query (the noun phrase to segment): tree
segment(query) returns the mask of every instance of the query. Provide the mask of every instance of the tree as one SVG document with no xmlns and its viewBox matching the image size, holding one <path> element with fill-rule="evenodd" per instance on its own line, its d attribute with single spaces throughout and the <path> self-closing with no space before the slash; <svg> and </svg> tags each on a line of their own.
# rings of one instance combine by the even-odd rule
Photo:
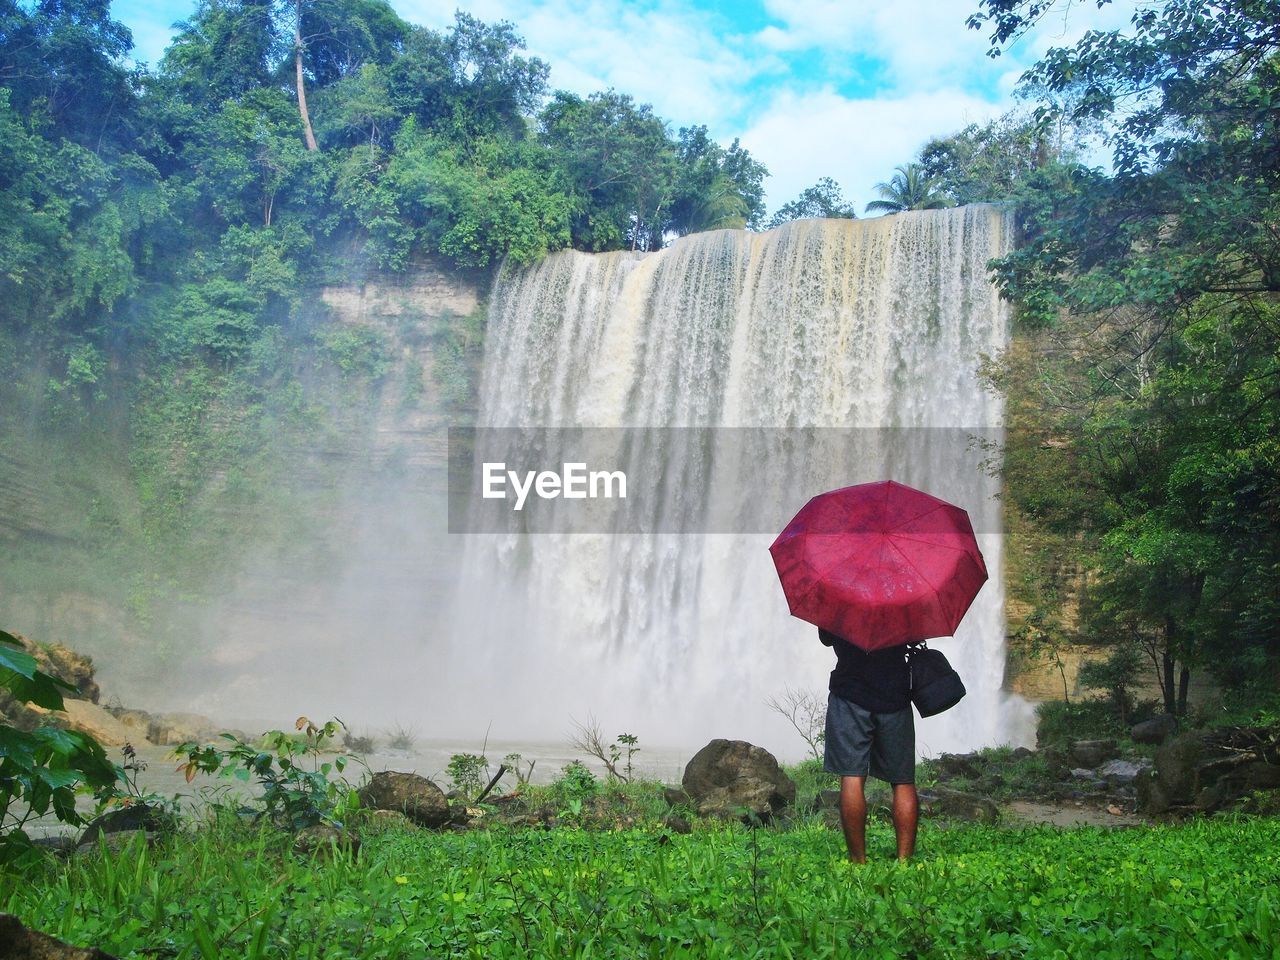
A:
<svg viewBox="0 0 1280 960">
<path fill-rule="evenodd" d="M 1089 33 L 1073 47 L 1051 50 L 1028 78 L 1043 94 L 1039 116 L 1106 124 L 1115 174 L 1054 163 L 1028 176 L 1017 197 L 1023 242 L 997 265 L 997 281 L 1018 306 L 1021 325 L 1058 332 L 1075 369 L 1069 379 L 1078 429 L 1064 438 L 1093 464 L 1090 545 L 1093 603 L 1087 619 L 1102 635 L 1136 634 L 1151 650 L 1168 710 L 1184 711 L 1191 669 L 1210 668 L 1228 683 L 1275 684 L 1280 656 L 1276 570 L 1280 568 L 1280 529 L 1270 523 L 1280 499 L 1274 432 L 1280 400 L 1280 230 L 1280 166 L 1275 149 L 1280 91 L 1280 36 L 1276 3 L 1233 0 L 1209 7 L 1184 0 L 1136 11 L 1129 32 Z M 972 24 L 993 24 L 996 49 L 1044 13 L 1050 3 L 984 0 Z"/>
<path fill-rule="evenodd" d="M 895 167 L 896 172 L 889 181 L 876 184 L 875 188 L 882 197 L 867 204 L 866 212 L 896 213 L 912 210 L 935 209 L 949 205 L 946 197 L 941 191 L 936 181 L 929 177 L 920 164 L 912 163 Z"/>
<path fill-rule="evenodd" d="M 763 181 L 768 171 L 735 141 L 727 151 L 711 139 L 705 125 L 680 129 L 676 150 L 677 170 L 673 197 L 665 230 L 680 235 L 719 228 L 740 228 L 758 222 L 763 213 Z"/>
<path fill-rule="evenodd" d="M 589 250 L 631 249 L 646 250 L 660 248 L 665 225 L 676 193 L 677 156 L 664 122 L 654 115 L 651 105 L 637 105 L 631 97 L 612 90 L 585 98 L 559 91 L 541 115 L 542 141 L 551 151 L 557 166 L 565 173 L 576 210 L 572 225 L 573 246 Z"/>
<path fill-rule="evenodd" d="M 845 201 L 840 186 L 831 178 L 823 177 L 814 185 L 805 189 L 798 198 L 785 204 L 777 210 L 768 223 L 770 229 L 790 221 L 799 219 L 820 218 L 857 219 L 854 205 Z"/>
<path fill-rule="evenodd" d="M 188 102 L 215 109 L 227 100 L 239 99 L 252 91 L 269 85 L 276 65 L 284 55 L 284 47 L 278 28 L 272 0 L 202 0 L 191 18 L 178 24 L 178 32 L 159 63 L 160 75 L 175 85 L 178 95 Z"/>
<path fill-rule="evenodd" d="M 10 90 L 10 105 L 23 116 L 44 118 L 50 133 L 95 151 L 125 135 L 136 98 L 137 73 L 124 66 L 124 58 L 132 48 L 132 34 L 122 23 L 111 19 L 108 0 L 38 0 L 28 8 L 15 0 L 0 0 L 0 85 Z"/>
</svg>

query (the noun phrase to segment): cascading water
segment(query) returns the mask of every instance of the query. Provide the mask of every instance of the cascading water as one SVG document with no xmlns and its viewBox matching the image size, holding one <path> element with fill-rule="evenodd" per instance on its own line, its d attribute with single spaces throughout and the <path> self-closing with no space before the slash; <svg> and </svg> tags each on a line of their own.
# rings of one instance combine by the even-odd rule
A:
<svg viewBox="0 0 1280 960">
<path fill-rule="evenodd" d="M 606 732 L 631 731 L 645 740 L 697 747 L 713 736 L 750 739 L 797 758 L 800 741 L 765 703 L 789 686 L 823 694 L 833 658 L 810 626 L 790 617 L 766 547 L 807 497 L 834 486 L 891 477 L 967 507 L 992 574 L 954 640 L 939 642 L 965 679 L 970 695 L 957 709 L 919 725 L 919 747 L 925 754 L 1009 740 L 1014 734 L 1003 706 L 1004 635 L 997 483 L 981 467 L 982 451 L 957 459 L 954 439 L 969 430 L 999 431 L 1003 403 L 977 379 L 980 355 L 996 353 L 1007 341 L 1007 318 L 985 267 L 1008 246 L 1008 217 L 992 206 L 975 206 L 860 220 L 799 221 L 765 233 L 718 231 L 686 237 L 656 254 L 554 254 L 530 269 L 504 269 L 492 291 L 479 427 L 716 427 L 710 443 L 682 444 L 677 430 L 618 435 L 615 465 L 659 464 L 662 490 L 646 508 L 647 532 L 468 535 L 454 628 L 462 637 L 445 669 L 454 690 L 490 689 L 511 726 L 503 735 L 554 735 L 593 712 Z M 787 431 L 837 427 L 836 436 L 858 433 L 861 455 L 783 452 Z"/>
</svg>

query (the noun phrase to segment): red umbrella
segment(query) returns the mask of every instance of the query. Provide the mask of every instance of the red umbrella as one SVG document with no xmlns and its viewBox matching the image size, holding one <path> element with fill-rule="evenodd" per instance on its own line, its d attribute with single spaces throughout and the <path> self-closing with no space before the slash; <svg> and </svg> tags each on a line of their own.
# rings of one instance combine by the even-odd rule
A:
<svg viewBox="0 0 1280 960">
<path fill-rule="evenodd" d="M 826 629 L 868 651 L 953 634 L 988 575 L 967 513 L 961 508 L 892 480 L 841 488 L 810 499 L 769 548 L 793 615 Z"/>
</svg>

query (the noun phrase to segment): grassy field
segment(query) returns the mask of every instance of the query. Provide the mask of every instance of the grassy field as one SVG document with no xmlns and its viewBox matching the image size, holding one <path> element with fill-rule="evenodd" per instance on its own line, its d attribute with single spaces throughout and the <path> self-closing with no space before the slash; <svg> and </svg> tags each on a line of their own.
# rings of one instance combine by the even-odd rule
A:
<svg viewBox="0 0 1280 960">
<path fill-rule="evenodd" d="M 117 855 L 101 851 L 0 878 L 0 909 L 57 936 L 126 957 L 232 958 L 563 957 L 795 957 L 972 958 L 978 957 L 1143 958 L 1280 958 L 1280 820 L 1240 818 L 1126 830 L 1071 830 L 926 826 L 917 860 L 904 866 L 890 860 L 892 833 L 881 823 L 870 827 L 871 864 L 857 868 L 844 861 L 840 835 L 814 819 L 785 830 L 700 825 L 689 835 L 668 835 L 659 828 L 606 832 L 495 828 L 456 834 L 390 830 L 366 837 L 359 854 L 298 856 L 288 834 L 230 823 L 171 838 L 148 850 L 141 842 Z"/>
</svg>

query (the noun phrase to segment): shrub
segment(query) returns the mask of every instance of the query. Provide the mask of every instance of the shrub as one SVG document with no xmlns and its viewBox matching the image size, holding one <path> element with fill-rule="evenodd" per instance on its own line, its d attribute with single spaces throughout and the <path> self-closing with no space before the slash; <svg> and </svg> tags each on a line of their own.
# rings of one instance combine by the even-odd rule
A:
<svg viewBox="0 0 1280 960">
<path fill-rule="evenodd" d="M 1047 746 L 1065 744 L 1072 740 L 1121 737 L 1127 734 L 1127 728 L 1121 724 L 1112 703 L 1107 700 L 1082 700 L 1077 702 L 1051 701 L 1040 704 L 1037 708 L 1037 745 L 1042 748 Z"/>
<path fill-rule="evenodd" d="M 343 818 L 358 808 L 357 795 L 345 781 L 330 778 L 330 774 L 341 774 L 350 757 L 340 754 L 331 761 L 320 762 L 320 752 L 344 727 L 336 718 L 317 728 L 305 715 L 296 721 L 296 729 L 303 735 L 272 730 L 264 736 L 265 749 L 241 740 L 232 734 L 221 735 L 233 745 L 226 749 L 189 742 L 179 745 L 174 751 L 186 760 L 178 767 L 189 783 L 197 773 L 229 775 L 245 782 L 254 776 L 263 789 L 261 800 L 267 817 L 279 826 L 298 829 L 326 822 L 340 826 Z M 304 769 L 302 764 L 309 757 L 312 769 Z"/>
<path fill-rule="evenodd" d="M 74 807 L 77 789 L 90 788 L 103 800 L 113 795 L 125 773 L 108 759 L 101 745 L 91 735 L 44 725 L 28 733 L 5 722 L 0 722 L 0 863 L 19 859 L 33 849 L 24 827 L 28 821 L 52 811 L 60 822 L 78 826 L 84 822 Z M 63 691 L 77 692 L 72 685 L 37 668 L 35 659 L 25 652 L 15 636 L 0 630 L 0 684 L 19 704 L 30 704 L 50 710 L 64 709 Z"/>
</svg>

